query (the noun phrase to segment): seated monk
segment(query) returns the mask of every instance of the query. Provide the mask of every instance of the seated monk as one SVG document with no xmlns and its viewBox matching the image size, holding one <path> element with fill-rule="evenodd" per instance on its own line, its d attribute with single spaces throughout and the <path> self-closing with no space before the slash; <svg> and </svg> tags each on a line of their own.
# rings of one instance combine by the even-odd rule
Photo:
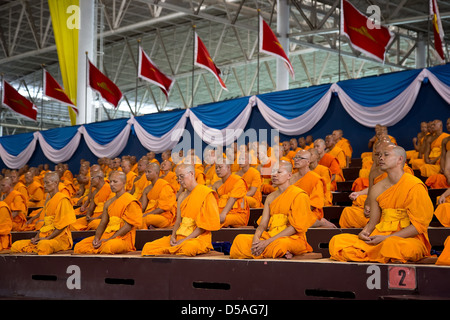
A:
<svg viewBox="0 0 450 320">
<path fill-rule="evenodd" d="M 346 164 L 347 160 L 344 152 L 341 148 L 336 146 L 334 139 L 332 135 L 327 135 L 325 138 L 325 145 L 326 147 L 325 152 L 331 155 L 336 158 L 341 168 L 346 168 Z"/>
<path fill-rule="evenodd" d="M 246 259 L 275 258 L 284 257 L 289 259 L 294 256 L 313 251 L 311 247 L 307 242 L 306 235 L 308 228 L 312 226 L 317 218 L 310 210 L 309 196 L 302 190 L 294 185 L 290 185 L 290 179 L 292 176 L 292 166 L 290 162 L 280 161 L 278 170 L 273 172 L 272 179 L 273 184 L 277 186 L 277 190 L 267 196 L 264 206 L 262 217 L 254 235 L 248 234 L 241 234 L 236 236 L 230 250 L 230 258 L 235 259 Z"/>
<path fill-rule="evenodd" d="M 46 255 L 62 251 L 71 249 L 73 244 L 72 235 L 68 226 L 76 221 L 76 217 L 70 199 L 64 194 L 60 192 L 58 187 L 60 178 L 57 172 L 48 172 L 44 178 L 44 188 L 46 193 L 48 193 L 49 200 L 45 204 L 42 217 L 44 221 L 36 235 L 30 240 L 19 240 L 13 243 L 11 247 L 11 252 L 16 253 L 36 253 L 40 255 Z"/>
<path fill-rule="evenodd" d="M 86 216 L 77 219 L 76 222 L 71 225 L 71 231 L 96 230 L 101 220 L 104 206 L 105 202 L 114 196 L 111 190 L 109 182 L 105 181 L 103 170 L 102 171 L 100 167 L 96 170 L 91 170 L 91 177 L 92 195 L 88 203 L 84 204 L 87 207 L 86 212 Z"/>
<path fill-rule="evenodd" d="M 373 186 L 370 191 L 370 218 L 368 223 L 358 235 L 350 234 L 342 234 L 334 236 L 329 243 L 329 251 L 332 259 L 342 261 L 366 261 L 383 263 L 394 262 L 398 263 L 415 262 L 429 256 L 431 247 L 428 237 L 427 230 L 433 215 L 433 206 L 426 187 L 421 180 L 411 174 L 405 174 L 403 169 L 406 158 L 406 152 L 402 147 L 389 145 L 380 149 L 379 163 L 380 169 L 387 172 L 387 177 Z"/>
<path fill-rule="evenodd" d="M 449 188 L 438 198 L 437 202 L 437 206 L 438 205 L 434 213 L 434 214 L 441 224 L 445 227 L 450 227 L 450 188 Z"/>
<path fill-rule="evenodd" d="M 166 180 L 176 191 L 177 193 L 180 188 L 180 186 L 177 180 L 175 172 L 172 171 L 172 164 L 173 163 L 168 160 L 163 160 L 161 163 L 160 168 L 161 172 L 160 174 L 160 178 Z"/>
<path fill-rule="evenodd" d="M 111 190 L 116 195 L 105 203 L 100 223 L 96 230 L 95 236 L 89 237 L 84 239 L 75 245 L 74 250 L 75 253 L 96 254 L 117 254 L 126 253 L 130 251 L 135 251 L 135 240 L 136 228 L 140 227 L 142 223 L 142 216 L 141 205 L 138 200 L 128 193 L 125 189 L 127 178 L 125 173 L 120 171 L 112 171 L 109 178 Z"/>
<path fill-rule="evenodd" d="M 442 141 L 450 134 L 443 132 L 443 126 L 441 120 L 433 120 L 431 127 L 431 135 L 425 138 L 424 147 L 424 158 L 411 161 L 412 168 L 415 170 L 420 170 L 422 177 L 429 177 L 433 175 L 437 174 L 441 171 L 440 163 L 442 148 Z"/>
<path fill-rule="evenodd" d="M 350 164 L 352 158 L 353 150 L 349 140 L 343 137 L 343 132 L 341 129 L 337 129 L 332 132 L 332 136 L 335 143 L 335 146 L 338 147 L 343 150 L 344 153 L 346 158 L 346 166 L 344 167 L 348 168 Z"/>
<path fill-rule="evenodd" d="M 428 126 L 427 122 L 424 121 L 420 123 L 420 131 L 417 135 L 417 136 L 412 139 L 412 140 L 414 148 L 415 149 L 407 151 L 407 157 L 410 161 L 423 158 L 423 152 L 424 140 L 428 133 Z"/>
<path fill-rule="evenodd" d="M 220 221 L 223 227 L 227 227 L 229 226 L 234 227 L 247 226 L 250 214 L 250 210 L 245 197 L 248 191 L 246 183 L 244 179 L 236 174 L 231 172 L 231 165 L 226 163 L 227 159 L 223 159 L 219 157 L 216 163 L 216 173 L 221 179 L 214 184 L 213 188 L 217 193 L 219 197 L 219 203 L 218 203 L 220 214 Z"/>
<path fill-rule="evenodd" d="M 316 173 L 310 170 L 309 166 L 311 154 L 308 150 L 300 150 L 294 157 L 294 166 L 298 169 L 292 176 L 290 182 L 304 191 L 308 194 L 310 201 L 311 209 L 312 213 L 316 215 L 317 220 L 311 227 L 316 227 L 337 228 L 334 224 L 325 219 L 323 213 L 323 208 L 325 203 L 326 187 L 326 181 Z"/>
<path fill-rule="evenodd" d="M 0 188 L 2 192 L 2 199 L 8 206 L 12 214 L 13 224 L 12 231 L 24 231 L 26 226 L 28 210 L 27 205 L 27 200 L 24 195 L 20 192 L 14 189 L 13 182 L 10 177 L 6 177 L 1 180 L 0 184 Z"/>
<path fill-rule="evenodd" d="M 132 189 L 128 192 L 131 194 L 137 199 L 141 199 L 144 190 L 150 183 L 147 178 L 146 175 L 146 171 L 149 161 L 146 155 L 137 162 L 136 167 L 137 175 L 134 181 Z M 159 163 L 155 158 L 155 163 L 159 164 Z"/>
<path fill-rule="evenodd" d="M 192 256 L 200 254 L 207 253 L 213 249 L 211 231 L 219 230 L 220 226 L 218 202 L 217 194 L 211 189 L 203 185 L 197 183 L 195 176 L 195 170 L 193 165 L 182 164 L 177 166 L 176 173 L 182 189 L 186 189 L 177 201 L 177 215 L 172 234 L 145 244 L 142 250 L 142 256 L 152 255 L 169 254 Z"/>
<path fill-rule="evenodd" d="M 324 180 L 326 184 L 325 199 L 325 206 L 331 206 L 333 205 L 332 201 L 331 182 L 331 172 L 329 168 L 318 163 L 319 159 L 319 155 L 318 151 L 314 148 L 311 148 L 307 150 L 310 154 L 310 170 L 316 173 Z"/>
<path fill-rule="evenodd" d="M 137 175 L 136 173 L 131 170 L 132 167 L 131 162 L 128 158 L 124 158 L 126 159 L 122 160 L 121 165 L 122 170 L 126 175 L 126 182 L 125 189 L 128 193 L 129 190 L 130 192 L 133 187 L 134 181 Z"/>
<path fill-rule="evenodd" d="M 30 170 L 29 172 L 25 173 L 25 180 L 28 193 L 29 197 L 27 205 L 28 209 L 29 208 L 43 207 L 45 201 L 44 194 L 44 189 L 42 185 L 36 180 L 34 178 L 33 174 Z"/>
<path fill-rule="evenodd" d="M 11 211 L 8 206 L 4 201 L 0 201 L 0 251 L 10 249 L 11 245 L 11 241 L 12 237 L 11 238 L 12 224 L 12 216 Z"/>
<path fill-rule="evenodd" d="M 314 147 L 318 152 L 319 159 L 318 164 L 329 168 L 331 173 L 331 191 L 337 191 L 337 182 L 341 182 L 345 181 L 342 170 L 337 159 L 329 154 L 325 153 L 325 141 L 322 139 L 317 139 L 314 143 Z"/>
<path fill-rule="evenodd" d="M 250 166 L 249 155 L 248 153 L 243 153 L 239 155 L 239 160 L 240 170 L 236 174 L 242 177 L 246 183 L 248 188 L 245 198 L 250 208 L 259 208 L 263 207 L 262 202 L 261 184 L 262 184 L 260 172 L 254 167 Z"/>
<path fill-rule="evenodd" d="M 216 150 L 214 149 L 208 149 L 210 150 L 205 150 L 204 164 L 205 184 L 207 186 L 211 188 L 214 183 L 220 180 L 216 173 L 215 168 Z"/>
<path fill-rule="evenodd" d="M 160 177 L 160 167 L 158 163 L 152 162 L 147 165 L 146 172 L 146 179 L 151 182 L 143 191 L 143 194 L 140 200 L 142 205 L 143 219 L 141 229 L 160 228 L 166 228 L 171 226 L 174 224 L 176 216 L 176 196 L 177 192 L 170 183 Z"/>
<path fill-rule="evenodd" d="M 18 171 L 14 170 L 11 170 L 9 177 L 11 178 L 13 186 L 13 190 L 15 190 L 19 192 L 23 195 L 27 202 L 28 202 L 29 198 L 29 196 L 27 188 L 24 183 L 25 182 L 20 181 L 20 179 Z"/>
<path fill-rule="evenodd" d="M 432 175 L 425 180 L 425 184 L 432 189 L 450 188 L 450 135 L 442 140 L 441 151 L 440 164 L 441 170 L 440 168 L 440 173 Z M 450 132 L 450 117 L 447 123 L 447 128 Z"/>
</svg>

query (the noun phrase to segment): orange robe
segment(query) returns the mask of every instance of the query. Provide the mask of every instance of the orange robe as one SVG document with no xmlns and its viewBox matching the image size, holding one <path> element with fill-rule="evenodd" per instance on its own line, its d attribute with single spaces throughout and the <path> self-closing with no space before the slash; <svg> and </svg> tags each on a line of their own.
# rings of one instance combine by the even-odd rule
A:
<svg viewBox="0 0 450 320">
<path fill-rule="evenodd" d="M 217 193 L 219 197 L 219 201 L 218 204 L 220 213 L 226 205 L 229 198 L 237 198 L 232 208 L 228 213 L 224 222 L 223 221 L 223 226 L 226 227 L 230 226 L 235 227 L 246 226 L 248 223 L 250 212 L 249 206 L 245 198 L 246 194 L 248 190 L 245 180 L 241 177 L 235 174 L 231 174 L 225 182 L 217 188 Z"/>
<path fill-rule="evenodd" d="M 8 206 L 11 212 L 18 211 L 20 212 L 13 218 L 13 231 L 25 231 L 27 212 L 28 214 L 27 204 L 27 200 L 23 194 L 16 190 L 12 190 L 4 200 L 4 201 Z"/>
<path fill-rule="evenodd" d="M 262 184 L 261 176 L 258 170 L 253 167 L 249 167 L 249 169 L 242 176 L 242 177 L 245 181 L 249 189 L 251 187 L 256 187 L 257 189 L 254 195 L 250 197 L 251 196 L 245 196 L 246 200 L 248 203 L 250 208 L 258 208 L 263 207 L 262 202 L 261 184 Z"/>
<path fill-rule="evenodd" d="M 29 199 L 27 204 L 28 208 L 38 207 L 42 207 L 44 204 L 45 200 L 44 193 L 44 189 L 42 185 L 38 182 L 37 181 L 33 181 L 27 188 L 29 196 Z"/>
<path fill-rule="evenodd" d="M 329 250 L 332 259 L 342 261 L 369 261 L 383 263 L 417 261 L 430 255 L 431 246 L 428 237 L 427 229 L 433 216 L 433 204 L 428 194 L 428 190 L 421 180 L 416 177 L 409 174 L 403 174 L 400 180 L 377 197 L 377 201 L 382 211 L 380 222 L 376 226 L 371 235 L 389 235 L 402 229 L 407 227 L 412 224 L 418 232 L 417 236 L 406 238 L 395 236 L 389 237 L 377 245 L 370 245 L 358 238 L 358 235 L 348 234 L 342 234 L 334 236 L 329 243 Z"/>
<path fill-rule="evenodd" d="M 325 153 L 321 159 L 320 160 L 318 164 L 321 165 L 328 167 L 330 169 L 331 175 L 335 175 L 335 179 L 331 182 L 331 191 L 336 191 L 337 189 L 337 182 L 341 182 L 345 181 L 342 170 L 337 159 L 331 155 L 326 153 Z"/>
<path fill-rule="evenodd" d="M 25 198 L 28 203 L 29 196 L 28 191 L 28 190 L 24 183 L 23 183 L 19 181 L 14 187 L 13 189 L 20 192 Z"/>
<path fill-rule="evenodd" d="M 312 171 L 316 173 L 320 176 L 322 177 L 326 184 L 325 201 L 325 206 L 331 206 L 332 204 L 331 180 L 331 172 L 329 168 L 322 165 L 317 165 Z"/>
<path fill-rule="evenodd" d="M 301 178 L 294 183 L 294 185 L 302 189 L 308 194 L 313 213 L 316 215 L 317 219 L 323 219 L 323 209 L 325 202 L 326 187 L 326 183 L 323 178 L 313 171 L 309 171 Z"/>
<path fill-rule="evenodd" d="M 0 251 L 9 249 L 11 246 L 11 241 L 12 221 L 12 217 L 11 212 L 8 206 L 4 201 L 0 201 Z"/>
<path fill-rule="evenodd" d="M 221 179 L 217 176 L 215 168 L 215 164 L 212 164 L 207 170 L 205 167 L 206 172 L 205 173 L 205 185 L 209 187 L 210 187 L 216 182 L 220 180 Z"/>
<path fill-rule="evenodd" d="M 86 238 L 75 245 L 74 250 L 75 253 L 81 253 L 90 254 L 94 253 L 107 254 L 118 254 L 125 253 L 136 250 L 135 245 L 136 228 L 140 227 L 142 223 L 142 211 L 140 203 L 132 195 L 126 192 L 116 199 L 108 206 L 107 213 L 109 216 L 109 221 L 107 226 L 101 237 L 101 240 L 109 239 L 120 229 L 123 227 L 126 222 L 132 226 L 132 228 L 129 232 L 122 236 L 118 236 L 101 244 L 99 248 L 95 249 L 92 244 L 94 236 Z"/>
<path fill-rule="evenodd" d="M 159 228 L 164 228 L 172 226 L 175 223 L 177 202 L 176 195 L 176 190 L 166 180 L 158 179 L 155 184 L 146 195 L 148 203 L 144 213 L 150 212 L 158 208 L 159 208 L 165 211 L 160 214 L 149 214 L 144 217 L 143 218 L 141 229 L 148 229 L 149 226 L 153 226 Z"/>
<path fill-rule="evenodd" d="M 434 214 L 441 224 L 445 227 L 450 227 L 450 196 L 447 196 L 444 203 L 438 205 L 434 213 Z"/>
<path fill-rule="evenodd" d="M 134 181 L 137 175 L 136 173 L 130 170 L 126 175 L 126 182 L 125 189 L 126 191 L 130 191 L 133 187 Z"/>
<path fill-rule="evenodd" d="M 342 149 L 346 157 L 349 157 L 350 160 L 352 157 L 353 150 L 350 143 L 348 139 L 342 137 L 339 141 L 336 142 L 335 147 L 338 147 Z"/>
<path fill-rule="evenodd" d="M 110 184 L 105 182 L 105 183 L 95 194 L 93 199 L 95 206 L 91 216 L 92 220 L 88 222 L 86 217 L 77 218 L 76 222 L 71 225 L 71 230 L 74 231 L 92 230 L 96 230 L 101 220 L 101 215 L 102 215 L 105 202 L 114 196 L 115 194 L 111 192 Z M 99 219 L 93 219 L 97 217 Z"/>
<path fill-rule="evenodd" d="M 207 253 L 213 249 L 211 231 L 220 230 L 220 224 L 218 202 L 217 194 L 211 189 L 203 185 L 198 184 L 187 197 L 181 201 L 179 211 L 181 222 L 176 231 L 176 241 L 184 239 L 188 236 L 197 228 L 201 228 L 205 231 L 197 237 L 188 239 L 174 246 L 169 243 L 172 236 L 166 236 L 151 242 L 146 243 L 142 250 L 142 256 L 151 255 L 170 254 L 191 256 L 195 256 L 199 254 Z"/>
<path fill-rule="evenodd" d="M 429 177 L 428 177 L 425 183 L 429 188 L 434 189 L 449 188 L 450 186 L 447 181 L 447 178 L 442 174 L 435 174 Z"/>
<path fill-rule="evenodd" d="M 52 239 L 39 241 L 37 245 L 32 244 L 30 240 L 19 240 L 13 243 L 11 247 L 11 252 L 17 252 L 37 253 L 40 255 L 48 255 L 59 251 L 68 250 L 72 248 L 73 243 L 69 225 L 76 221 L 75 214 L 69 198 L 64 194 L 58 191 L 46 204 L 43 209 L 44 214 L 43 216 L 44 222 L 42 226 L 39 230 L 39 237 L 42 238 L 51 235 L 55 229 L 63 230 L 60 234 Z"/>
<path fill-rule="evenodd" d="M 180 187 L 180 186 L 177 179 L 176 175 L 173 171 L 169 171 L 165 176 L 161 176 L 161 178 L 169 182 L 170 186 L 171 184 L 177 193 Z"/>
<path fill-rule="evenodd" d="M 440 170 L 440 160 L 439 158 L 435 164 L 426 164 L 424 159 L 416 159 L 411 161 L 412 168 L 415 170 L 420 170 L 422 176 L 429 177 L 435 174 L 438 174 Z M 428 157 L 433 158 L 440 157 L 442 144 L 442 140 L 449 136 L 449 134 L 444 132 L 431 143 L 430 147 L 430 151 Z"/>
<path fill-rule="evenodd" d="M 260 239 L 265 240 L 275 236 L 289 226 L 291 226 L 297 231 L 294 235 L 282 237 L 275 240 L 268 245 L 259 256 L 254 256 L 251 252 L 251 248 L 254 236 L 250 234 L 241 234 L 235 237 L 230 252 L 230 258 L 235 259 L 244 259 L 253 258 L 257 259 L 264 258 L 276 258 L 283 257 L 288 251 L 294 255 L 299 255 L 304 253 L 313 251 L 306 238 L 306 233 L 309 227 L 313 225 L 317 218 L 310 210 L 310 206 L 309 197 L 306 192 L 295 186 L 291 185 L 282 193 L 275 198 L 270 204 L 270 219 L 268 225 L 268 231 L 263 232 Z"/>
<path fill-rule="evenodd" d="M 333 149 L 327 153 L 335 157 L 338 161 L 339 165 L 341 168 L 345 168 L 346 166 L 346 156 L 343 150 L 340 148 L 336 146 L 334 146 Z"/>
<path fill-rule="evenodd" d="M 134 181 L 134 191 L 133 195 L 136 199 L 140 200 L 142 196 L 144 190 L 151 182 L 147 180 L 146 175 L 147 174 L 142 174 L 142 176 L 138 179 Z"/>
</svg>

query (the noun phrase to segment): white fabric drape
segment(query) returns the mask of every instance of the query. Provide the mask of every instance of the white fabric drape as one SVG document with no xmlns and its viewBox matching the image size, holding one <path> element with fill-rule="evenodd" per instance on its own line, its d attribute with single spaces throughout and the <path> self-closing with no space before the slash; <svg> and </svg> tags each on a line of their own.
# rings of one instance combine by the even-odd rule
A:
<svg viewBox="0 0 450 320">
<path fill-rule="evenodd" d="M 230 144 L 236 140 L 242 133 L 246 125 L 251 114 L 253 105 L 254 105 L 255 97 L 251 97 L 247 105 L 238 117 L 225 128 L 220 130 L 206 126 L 190 109 L 188 114 L 189 118 L 194 130 L 197 134 L 204 142 L 213 146 L 225 146 Z"/>
<path fill-rule="evenodd" d="M 133 116 L 128 122 L 128 124 L 133 125 L 137 136 L 139 140 L 143 147 L 150 151 L 153 151 L 157 153 L 160 153 L 166 150 L 174 148 L 180 139 L 183 131 L 185 128 L 189 110 L 186 110 L 185 114 L 181 118 L 175 126 L 168 132 L 161 137 L 157 137 L 152 135 L 143 129 L 137 120 Z"/>
<path fill-rule="evenodd" d="M 48 159 L 54 163 L 60 163 L 68 161 L 72 157 L 79 145 L 81 138 L 81 133 L 82 132 L 78 131 L 68 144 L 59 150 L 55 149 L 47 143 L 43 136 L 40 132 L 36 132 L 39 142 L 43 152 L 47 159 Z"/>
<path fill-rule="evenodd" d="M 421 73 L 424 79 L 426 76 L 429 80 L 431 84 L 440 96 L 449 104 L 450 104 L 450 89 L 447 85 L 442 82 L 431 72 L 427 69 L 423 69 Z"/>
<path fill-rule="evenodd" d="M 270 126 L 279 130 L 282 134 L 291 135 L 300 135 L 312 129 L 323 116 L 327 110 L 331 97 L 332 92 L 329 89 L 317 103 L 301 116 L 292 119 L 288 119 L 275 112 L 256 96 L 258 108 L 264 118 L 269 124 Z"/>
<path fill-rule="evenodd" d="M 95 140 L 90 137 L 86 130 L 84 126 L 82 126 L 77 130 L 83 134 L 86 143 L 93 154 L 99 158 L 104 157 L 113 158 L 119 155 L 125 147 L 128 141 L 129 136 L 131 129 L 131 125 L 129 122 L 115 139 L 108 143 L 104 145 L 98 144 Z"/>
</svg>

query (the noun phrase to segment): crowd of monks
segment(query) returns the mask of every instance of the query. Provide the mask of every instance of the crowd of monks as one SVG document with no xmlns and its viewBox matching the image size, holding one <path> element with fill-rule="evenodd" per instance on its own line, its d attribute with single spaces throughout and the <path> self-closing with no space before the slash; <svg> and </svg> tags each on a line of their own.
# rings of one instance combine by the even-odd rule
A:
<svg viewBox="0 0 450 320">
<path fill-rule="evenodd" d="M 212 233 L 222 228 L 247 227 L 252 207 L 263 209 L 254 234 L 239 234 L 232 242 L 229 258 L 289 258 L 313 251 L 307 240 L 308 228 L 337 228 L 324 217 L 324 207 L 333 205 L 333 192 L 338 191 L 338 183 L 346 180 L 342 171 L 349 167 L 353 154 L 351 143 L 343 136 L 343 130 L 336 130 L 324 138 L 313 140 L 312 136 L 269 144 L 265 142 L 250 142 L 246 145 L 233 144 L 220 153 L 215 149 L 205 149 L 202 159 L 192 150 L 175 154 L 170 150 L 163 152 L 159 161 L 153 151 L 138 159 L 132 156 L 110 159 L 101 157 L 95 165 L 81 159 L 79 172 L 71 172 L 66 164 L 57 164 L 51 172 L 48 165 L 15 170 L 4 169 L 0 181 L 0 251 L 35 253 L 42 255 L 73 249 L 74 254 L 117 254 L 135 251 L 136 231 L 157 228 L 172 229 L 171 235 L 145 244 L 141 252 L 142 256 L 169 254 L 194 256 L 212 251 Z M 350 198 L 354 202 L 342 211 L 339 222 L 340 228 L 362 228 L 361 234 L 339 234 L 331 239 L 329 248 L 332 259 L 341 261 L 414 262 L 430 256 L 431 249 L 427 231 L 434 214 L 445 227 L 450 227 L 450 134 L 445 132 L 441 120 L 421 123 L 421 131 L 413 139 L 414 149 L 405 151 L 388 132 L 387 127 L 378 124 L 368 146 L 371 151 L 361 154 L 362 166 L 358 178 L 354 181 Z M 36 231 L 35 236 L 31 239 L 12 242 L 11 231 Z M 71 231 L 95 230 L 95 234 L 74 244 Z M 434 207 L 428 193 L 428 188 L 446 188 Z M 437 264 L 450 264 L 450 242 L 437 260 Z M 414 169 L 427 179 L 420 179 L 414 175 Z M 446 131 L 450 132 L 450 117 L 446 124 Z"/>
</svg>

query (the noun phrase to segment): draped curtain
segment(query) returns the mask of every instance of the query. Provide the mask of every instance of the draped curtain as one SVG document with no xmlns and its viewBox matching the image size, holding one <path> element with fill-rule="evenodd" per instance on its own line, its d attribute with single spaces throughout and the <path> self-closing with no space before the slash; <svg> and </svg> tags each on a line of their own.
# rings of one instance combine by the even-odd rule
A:
<svg viewBox="0 0 450 320">
<path fill-rule="evenodd" d="M 83 137 L 91 152 L 98 157 L 114 157 L 119 155 L 126 146 L 132 130 L 144 148 L 159 153 L 175 147 L 179 141 L 189 119 L 195 132 L 205 143 L 213 145 L 228 145 L 238 138 L 248 123 L 253 108 L 258 108 L 264 118 L 271 127 L 278 129 L 280 133 L 293 136 L 300 135 L 312 129 L 327 111 L 332 95 L 337 95 L 347 113 L 356 121 L 362 125 L 371 128 L 378 124 L 393 126 L 406 116 L 413 106 L 423 82 L 429 82 L 446 103 L 450 104 L 450 64 L 419 70 L 412 70 L 354 80 L 350 80 L 307 88 L 301 88 L 246 97 L 204 105 L 189 109 L 158 113 L 135 117 L 68 127 L 4 137 L 0 138 L 0 157 L 8 168 L 17 169 L 25 165 L 32 156 L 38 141 L 46 158 L 55 163 L 65 162 L 71 158 Z"/>
</svg>

